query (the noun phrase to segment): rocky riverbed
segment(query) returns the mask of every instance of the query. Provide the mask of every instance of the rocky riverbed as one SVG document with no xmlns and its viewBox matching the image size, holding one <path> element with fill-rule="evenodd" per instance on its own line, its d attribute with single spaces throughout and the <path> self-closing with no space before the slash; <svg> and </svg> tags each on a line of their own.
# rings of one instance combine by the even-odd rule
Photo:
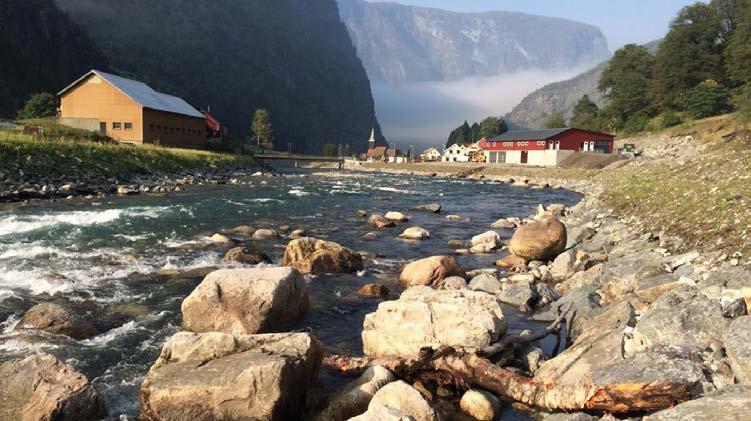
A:
<svg viewBox="0 0 751 421">
<path fill-rule="evenodd" d="M 707 259 L 693 251 L 676 251 L 657 233 L 642 232 L 601 205 L 598 186 L 588 182 L 506 179 L 502 185 L 492 180 L 458 181 L 467 192 L 510 188 L 511 197 L 542 198 L 556 186 L 578 189 L 587 195 L 574 207 L 549 202 L 527 217 L 512 212 L 489 219 L 436 194 L 420 197 L 423 206 L 430 197 L 444 208 L 399 204 L 401 185 L 381 189 L 392 197 L 377 197 L 368 209 L 349 209 L 344 225 L 358 232 L 359 242 L 349 235 L 311 235 L 316 227 L 261 229 L 240 226 L 210 238 L 225 249 L 228 259 L 255 263 L 278 258 L 252 249 L 236 250 L 247 236 L 258 245 L 272 245 L 285 231 L 281 267 L 232 267 L 213 272 L 192 288 L 180 306 L 182 332 L 171 331 L 140 387 L 141 417 L 151 420 L 198 419 L 239 419 L 402 420 L 542 418 L 553 420 L 584 420 L 617 417 L 656 419 L 743 419 L 751 417 L 751 315 L 751 276 L 733 263 Z M 376 267 L 379 257 L 365 251 L 367 242 L 388 236 L 394 252 L 405 244 L 416 245 L 383 276 L 356 281 L 356 287 L 365 295 L 387 296 L 367 305 L 358 334 L 362 344 L 341 355 L 342 348 L 329 345 L 322 330 L 294 323 L 303 315 L 316 311 L 319 284 L 334 273 L 337 281 L 353 282 L 358 274 Z M 39 400 L 63 413 L 99 417 L 102 402 L 73 366 L 54 368 L 54 362 L 27 360 L 7 361 L 0 370 L 26 370 L 31 378 L 41 372 L 70 373 L 43 390 L 62 391 L 41 396 L 11 381 L 0 389 L 0 394 L 17 396 L 9 414 Z M 27 312 L 15 328 L 53 330 L 62 335 L 84 335 L 76 315 L 49 308 L 42 312 Z M 318 380 L 340 372 L 361 376 L 340 389 L 322 388 Z M 61 380 L 87 393 L 65 393 Z M 350 178 L 373 183 L 377 174 Z M 520 328 L 519 319 L 540 321 Z"/>
</svg>

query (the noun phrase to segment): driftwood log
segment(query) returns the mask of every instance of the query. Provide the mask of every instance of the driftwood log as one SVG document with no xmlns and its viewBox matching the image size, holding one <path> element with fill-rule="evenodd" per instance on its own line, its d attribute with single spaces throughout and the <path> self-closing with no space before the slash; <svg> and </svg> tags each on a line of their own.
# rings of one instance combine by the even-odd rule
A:
<svg viewBox="0 0 751 421">
<path fill-rule="evenodd" d="M 498 366 L 487 359 L 476 354 L 462 353 L 447 347 L 436 350 L 424 348 L 417 357 L 412 359 L 398 358 L 378 358 L 339 356 L 329 356 L 324 359 L 324 366 L 343 373 L 358 374 L 371 365 L 381 365 L 391 370 L 397 377 L 406 381 L 430 384 L 461 391 L 476 387 L 490 391 L 501 397 L 528 405 L 553 411 L 576 411 L 583 410 L 618 413 L 654 411 L 674 406 L 691 398 L 691 392 L 685 384 L 666 382 L 609 384 L 595 385 L 584 380 L 579 385 L 558 385 L 523 376 Z"/>
</svg>

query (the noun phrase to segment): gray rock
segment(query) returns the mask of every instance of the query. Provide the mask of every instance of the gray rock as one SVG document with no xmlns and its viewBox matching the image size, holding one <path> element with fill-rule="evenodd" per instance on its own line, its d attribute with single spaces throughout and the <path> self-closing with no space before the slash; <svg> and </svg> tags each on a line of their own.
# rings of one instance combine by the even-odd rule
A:
<svg viewBox="0 0 751 421">
<path fill-rule="evenodd" d="M 695 421 L 746 420 L 751 419 L 751 388 L 738 385 L 728 387 L 716 393 L 683 403 L 672 408 L 658 412 L 643 418 L 644 421 L 679 421 L 688 420 Z"/>
<path fill-rule="evenodd" d="M 294 319 L 308 309 L 309 296 L 307 284 L 299 272 L 292 268 L 254 268 L 248 269 L 221 270 L 210 273 L 182 303 L 183 325 L 186 330 L 194 332 L 223 332 L 233 334 L 249 334 L 268 331 Z"/>
<path fill-rule="evenodd" d="M 743 316 L 733 321 L 723 335 L 723 340 L 730 365 L 736 378 L 739 383 L 747 386 L 751 386 L 751 316 Z"/>
<path fill-rule="evenodd" d="M 482 291 L 493 294 L 500 290 L 502 286 L 500 281 L 496 277 L 492 275 L 483 273 L 476 276 L 472 278 L 468 285 L 469 288 L 476 291 Z"/>
<path fill-rule="evenodd" d="M 600 418 L 581 412 L 576 413 L 563 413 L 549 414 L 544 417 L 542 421 L 596 421 Z"/>
<path fill-rule="evenodd" d="M 220 263 L 237 263 L 251 265 L 256 265 L 262 263 L 272 263 L 271 258 L 267 255 L 259 250 L 247 247 L 237 247 L 227 251 Z"/>
<path fill-rule="evenodd" d="M 723 317 L 720 304 L 711 300 L 699 293 L 697 289 L 684 286 L 663 294 L 642 316 L 634 330 L 634 339 L 643 346 L 649 348 L 665 346 L 694 347 L 704 348 L 714 341 L 719 341 L 729 321 Z"/>
<path fill-rule="evenodd" d="M 521 308 L 527 308 L 533 305 L 536 301 L 539 298 L 535 289 L 532 284 L 526 281 L 517 282 L 509 281 L 502 283 L 501 290 L 496 292 L 496 296 L 498 300 L 504 303 Z"/>
<path fill-rule="evenodd" d="M 107 412 L 105 403 L 85 376 L 66 364 L 47 354 L 37 354 L 26 358 L 10 360 L 0 364 L 0 420 L 91 420 L 107 418 Z"/>
<path fill-rule="evenodd" d="M 141 419 L 152 421 L 225 419 L 282 420 L 300 419 L 304 409 L 308 388 L 317 375 L 323 355 L 322 345 L 310 335 L 305 333 L 289 333 L 235 336 L 216 332 L 198 334 L 181 332 L 169 339 L 157 360 L 145 377 L 141 387 Z"/>
<path fill-rule="evenodd" d="M 441 205 L 439 204 L 427 204 L 425 205 L 421 205 L 414 208 L 413 210 L 425 212 L 438 213 L 441 211 Z"/>
<path fill-rule="evenodd" d="M 387 384 L 378 391 L 370 402 L 369 409 L 380 406 L 392 408 L 400 411 L 411 417 L 416 421 L 437 421 L 438 417 L 434 409 L 426 399 L 414 388 L 402 380 Z"/>
<path fill-rule="evenodd" d="M 436 289 L 451 290 L 456 290 L 467 289 L 468 287 L 466 280 L 464 278 L 457 276 L 453 276 L 444 279 L 438 282 L 435 286 Z"/>
<path fill-rule="evenodd" d="M 581 333 L 585 324 L 590 320 L 601 313 L 603 309 L 599 303 L 600 297 L 596 290 L 592 288 L 578 288 L 567 292 L 558 300 L 551 305 L 549 310 L 534 317 L 539 320 L 551 321 L 555 320 L 560 309 L 568 310 L 565 316 L 565 330 L 566 336 L 569 342 L 573 342 Z"/>
<path fill-rule="evenodd" d="M 544 361 L 548 360 L 547 356 L 543 350 L 533 345 L 525 344 L 515 344 L 513 351 L 515 360 L 519 362 L 521 366 L 521 368 L 533 375 L 537 371 Z"/>
<path fill-rule="evenodd" d="M 563 280 L 569 277 L 573 272 L 576 261 L 576 256 L 574 251 L 570 250 L 557 256 L 549 268 L 552 275 L 556 280 Z"/>
</svg>

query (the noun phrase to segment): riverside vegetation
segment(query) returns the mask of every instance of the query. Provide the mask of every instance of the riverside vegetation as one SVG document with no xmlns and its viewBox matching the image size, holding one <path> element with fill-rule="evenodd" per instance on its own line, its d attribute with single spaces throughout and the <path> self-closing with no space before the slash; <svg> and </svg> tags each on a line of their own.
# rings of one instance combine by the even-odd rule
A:
<svg viewBox="0 0 751 421">
<path fill-rule="evenodd" d="M 553 193 L 561 186 L 586 194 L 577 205 L 547 205 L 525 218 L 509 216 L 479 225 L 461 214 L 442 214 L 441 205 L 400 206 L 398 201 L 383 199 L 377 209 L 394 209 L 386 213 L 348 209 L 347 229 L 370 230 L 360 241 L 388 238 L 406 245 L 432 241 L 430 250 L 417 247 L 395 276 L 398 297 L 375 285 L 362 285 L 362 294 L 380 296 L 361 324 L 362 353 L 333 353 L 308 331 L 292 329 L 290 323 L 312 311 L 321 295 L 310 293 L 332 272 L 345 284 L 358 282 L 355 274 L 375 266 L 378 257 L 285 228 L 256 230 L 243 225 L 210 238 L 233 258 L 269 259 L 248 247 L 239 251 L 233 248 L 249 237 L 257 244 L 289 232 L 280 267 L 259 266 L 217 270 L 207 275 L 181 304 L 183 331 L 170 336 L 141 385 L 141 418 L 151 420 L 198 419 L 438 420 L 443 419 L 497 420 L 511 406 L 519 414 L 550 420 L 590 420 L 623 417 L 648 420 L 697 419 L 744 419 L 751 416 L 751 314 L 751 287 L 745 243 L 717 239 L 743 238 L 743 208 L 721 232 L 700 224 L 698 238 L 687 237 L 680 227 L 700 221 L 688 217 L 698 205 L 708 218 L 728 216 L 725 198 L 742 204 L 749 193 L 741 189 L 714 190 L 715 200 L 706 201 L 703 192 L 718 177 L 745 180 L 748 130 L 727 117 L 707 120 L 641 139 L 631 140 L 644 152 L 635 159 L 617 162 L 604 170 L 555 169 L 555 179 L 547 169 L 525 169 L 536 176 L 502 175 L 489 174 L 489 167 L 447 165 L 363 166 L 363 170 L 435 174 L 434 181 L 460 183 L 466 191 L 512 188 L 497 183 L 510 184 L 521 198 Z M 79 374 L 73 374 L 78 388 L 87 393 L 71 394 L 51 386 L 47 395 L 30 395 L 11 382 L 0 393 L 13 394 L 19 407 L 40 400 L 64 415 L 71 408 L 87 408 L 92 417 L 102 412 L 101 400 Z M 55 361 L 26 358 L 0 364 L 0 370 L 23 370 L 35 379 L 35 366 L 56 372 Z M 40 310 L 28 312 L 15 329 L 43 329 L 68 323 L 69 318 L 47 309 L 55 323 L 40 323 Z M 336 392 L 321 395 L 316 379 L 319 373 L 352 375 L 353 381 Z M 458 233 L 436 249 L 436 235 L 452 224 L 462 224 Z M 545 323 L 522 331 L 512 328 L 520 317 Z M 699 167 L 708 178 L 680 183 Z M 660 175 L 666 187 L 643 183 L 648 175 Z M 332 174 L 338 179 L 364 177 L 374 180 L 380 175 Z M 663 201 L 641 193 L 651 185 Z M 632 197 L 643 198 L 644 208 L 638 208 Z"/>
</svg>

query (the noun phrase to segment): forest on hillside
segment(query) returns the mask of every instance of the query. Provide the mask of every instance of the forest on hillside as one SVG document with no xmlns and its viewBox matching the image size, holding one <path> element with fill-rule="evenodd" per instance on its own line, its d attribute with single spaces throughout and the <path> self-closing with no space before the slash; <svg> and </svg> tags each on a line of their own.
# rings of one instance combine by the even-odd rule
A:
<svg viewBox="0 0 751 421">
<path fill-rule="evenodd" d="M 90 39 L 85 30 L 74 23 L 56 7 L 52 0 L 4 1 L 0 9 L 0 55 L 3 59 L 0 68 L 0 118 L 13 118 L 25 100 L 35 93 L 46 92 L 55 93 L 90 69 L 95 68 L 108 70 L 107 60 Z"/>
<path fill-rule="evenodd" d="M 695 119 L 737 111 L 741 117 L 751 115 L 751 0 L 714 0 L 708 3 L 697 3 L 683 8 L 672 22 L 668 34 L 653 54 L 646 46 L 631 44 L 619 49 L 603 71 L 597 89 L 606 97 L 607 105 L 601 109 L 586 94 L 576 105 L 570 125 L 579 128 L 629 133 L 674 126 L 688 119 Z"/>
</svg>

